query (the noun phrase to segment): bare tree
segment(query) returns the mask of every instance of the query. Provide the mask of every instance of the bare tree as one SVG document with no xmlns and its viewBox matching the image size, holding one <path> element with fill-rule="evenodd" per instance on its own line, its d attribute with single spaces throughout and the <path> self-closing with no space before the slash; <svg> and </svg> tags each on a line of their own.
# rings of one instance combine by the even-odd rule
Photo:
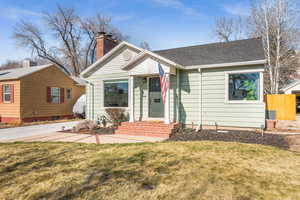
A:
<svg viewBox="0 0 300 200">
<path fill-rule="evenodd" d="M 95 61 L 95 52 L 96 44 L 95 39 L 97 32 L 102 31 L 111 33 L 115 39 L 121 40 L 128 39 L 128 37 L 123 35 L 119 30 L 111 25 L 110 19 L 99 14 L 94 17 L 88 18 L 82 18 L 77 15 L 74 9 L 70 8 L 64 8 L 58 5 L 56 13 L 45 13 L 43 18 L 45 25 L 42 29 L 36 25 L 26 21 L 21 21 L 16 25 L 13 37 L 20 46 L 28 48 L 31 50 L 33 55 L 36 55 L 42 59 L 50 61 L 63 69 L 77 75 L 84 69 Z M 54 45 L 47 44 L 49 34 L 55 39 Z M 45 32 L 40 31 L 45 29 Z"/>
<path fill-rule="evenodd" d="M 147 50 L 151 50 L 149 43 L 145 41 L 144 41 L 140 43 L 140 47 Z"/>
<path fill-rule="evenodd" d="M 14 33 L 14 38 L 20 46 L 26 47 L 30 49 L 32 52 L 32 54 L 35 54 L 41 58 L 48 60 L 53 63 L 57 65 L 66 71 L 67 71 L 62 62 L 56 55 L 58 55 L 58 54 L 55 48 L 48 48 L 48 47 L 42 33 L 38 27 L 31 23 L 22 20 L 16 25 Z"/>
<path fill-rule="evenodd" d="M 295 0 L 259 0 L 252 2 L 252 11 L 250 19 L 249 17 L 250 27 L 250 32 L 251 36 L 259 36 L 263 38 L 265 53 L 267 60 L 266 70 L 267 74 L 266 88 L 268 93 L 277 94 L 282 86 L 287 81 L 291 74 L 295 73 L 297 67 L 299 63 L 299 59 L 297 59 L 295 49 L 299 46 L 300 32 L 300 17 L 298 9 L 299 8 Z"/>
<path fill-rule="evenodd" d="M 245 20 L 241 17 L 232 18 L 222 17 L 218 17 L 220 18 L 216 18 L 215 21 L 213 32 L 217 39 L 222 42 L 228 42 L 228 41 L 241 39 L 245 37 L 245 27 L 244 22 Z"/>
<path fill-rule="evenodd" d="M 83 51 L 84 53 L 82 61 L 83 63 L 84 61 L 83 66 L 87 66 L 95 61 L 96 41 L 96 37 L 99 32 L 107 32 L 111 34 L 113 38 L 114 39 L 120 41 L 125 41 L 129 39 L 130 38 L 126 35 L 122 34 L 118 29 L 112 26 L 111 25 L 111 18 L 105 16 L 100 14 L 101 13 L 97 13 L 96 16 L 84 19 L 81 19 L 81 28 L 86 37 L 85 36 L 86 41 L 85 45 L 83 47 Z"/>
<path fill-rule="evenodd" d="M 22 63 L 20 61 L 14 60 L 7 60 L 6 62 L 1 65 L 0 66 L 0 70 L 13 69 L 17 68 L 21 68 L 22 67 Z"/>
<path fill-rule="evenodd" d="M 214 32 L 219 41 L 223 41 L 227 42 L 231 40 L 240 39 L 246 37 L 261 37 L 263 41 L 263 44 L 267 61 L 265 77 L 265 92 L 270 93 L 277 94 L 282 86 L 290 79 L 291 75 L 295 73 L 296 69 L 299 65 L 299 60 L 296 55 L 295 50 L 299 47 L 300 37 L 300 23 L 299 6 L 296 0 L 252 0 L 251 12 L 247 19 L 241 18 L 228 18 L 224 17 L 216 19 L 215 24 Z"/>
</svg>

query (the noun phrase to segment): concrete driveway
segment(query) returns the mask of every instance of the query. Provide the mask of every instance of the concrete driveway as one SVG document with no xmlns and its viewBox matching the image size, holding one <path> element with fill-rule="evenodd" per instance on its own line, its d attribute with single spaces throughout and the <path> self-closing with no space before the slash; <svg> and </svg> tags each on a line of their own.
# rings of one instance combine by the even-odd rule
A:
<svg viewBox="0 0 300 200">
<path fill-rule="evenodd" d="M 49 124 L 41 125 L 36 125 L 20 127 L 12 128 L 0 129 L 0 142 L 6 140 L 16 139 L 21 138 L 46 134 L 48 135 L 52 133 L 54 134 L 56 132 L 61 130 L 62 126 L 63 126 L 67 129 L 69 129 L 76 125 L 76 124 L 81 121 L 74 121 L 70 122 L 65 122 Z"/>
</svg>

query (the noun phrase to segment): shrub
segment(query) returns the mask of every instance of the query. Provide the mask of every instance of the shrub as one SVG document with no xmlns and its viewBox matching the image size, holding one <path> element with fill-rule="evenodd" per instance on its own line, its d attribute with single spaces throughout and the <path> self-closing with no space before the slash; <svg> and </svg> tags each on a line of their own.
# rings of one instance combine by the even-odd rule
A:
<svg viewBox="0 0 300 200">
<path fill-rule="evenodd" d="M 125 110 L 120 108 L 109 108 L 105 109 L 105 110 L 107 114 L 107 117 L 108 121 L 112 123 L 114 127 L 115 126 L 119 126 L 121 122 L 126 121 L 127 119 L 127 118 L 125 114 Z"/>
<path fill-rule="evenodd" d="M 89 130 L 93 130 L 93 129 L 97 128 L 97 124 L 94 121 L 90 120 L 86 120 L 82 122 L 79 122 L 73 129 L 74 132 L 78 132 L 85 129 Z"/>
</svg>

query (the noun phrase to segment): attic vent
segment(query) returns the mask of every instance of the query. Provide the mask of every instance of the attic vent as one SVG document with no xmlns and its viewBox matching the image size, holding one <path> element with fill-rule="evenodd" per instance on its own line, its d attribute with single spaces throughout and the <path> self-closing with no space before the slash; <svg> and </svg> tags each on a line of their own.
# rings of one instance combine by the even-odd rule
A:
<svg viewBox="0 0 300 200">
<path fill-rule="evenodd" d="M 0 73 L 0 76 L 5 75 L 11 73 L 9 72 L 3 72 L 5 73 Z"/>
<path fill-rule="evenodd" d="M 127 61 L 131 60 L 132 56 L 132 53 L 130 51 L 126 50 L 123 54 L 123 58 L 126 62 Z"/>
</svg>

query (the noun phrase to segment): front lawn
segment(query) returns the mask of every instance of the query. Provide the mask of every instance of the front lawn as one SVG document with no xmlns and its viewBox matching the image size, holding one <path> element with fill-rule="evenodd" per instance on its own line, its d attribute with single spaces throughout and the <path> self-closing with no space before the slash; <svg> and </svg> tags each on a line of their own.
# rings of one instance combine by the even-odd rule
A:
<svg viewBox="0 0 300 200">
<path fill-rule="evenodd" d="M 111 145 L 80 144 L 70 143 L 24 143 L 0 144 L 0 199 L 109 199 L 113 200 L 124 199 L 144 200 L 149 199 L 236 199 L 244 200 L 263 199 L 300 199 L 300 154 L 273 147 L 254 144 L 245 144 L 226 142 L 200 141 L 202 142 L 172 142 L 145 144 Z"/>
</svg>

